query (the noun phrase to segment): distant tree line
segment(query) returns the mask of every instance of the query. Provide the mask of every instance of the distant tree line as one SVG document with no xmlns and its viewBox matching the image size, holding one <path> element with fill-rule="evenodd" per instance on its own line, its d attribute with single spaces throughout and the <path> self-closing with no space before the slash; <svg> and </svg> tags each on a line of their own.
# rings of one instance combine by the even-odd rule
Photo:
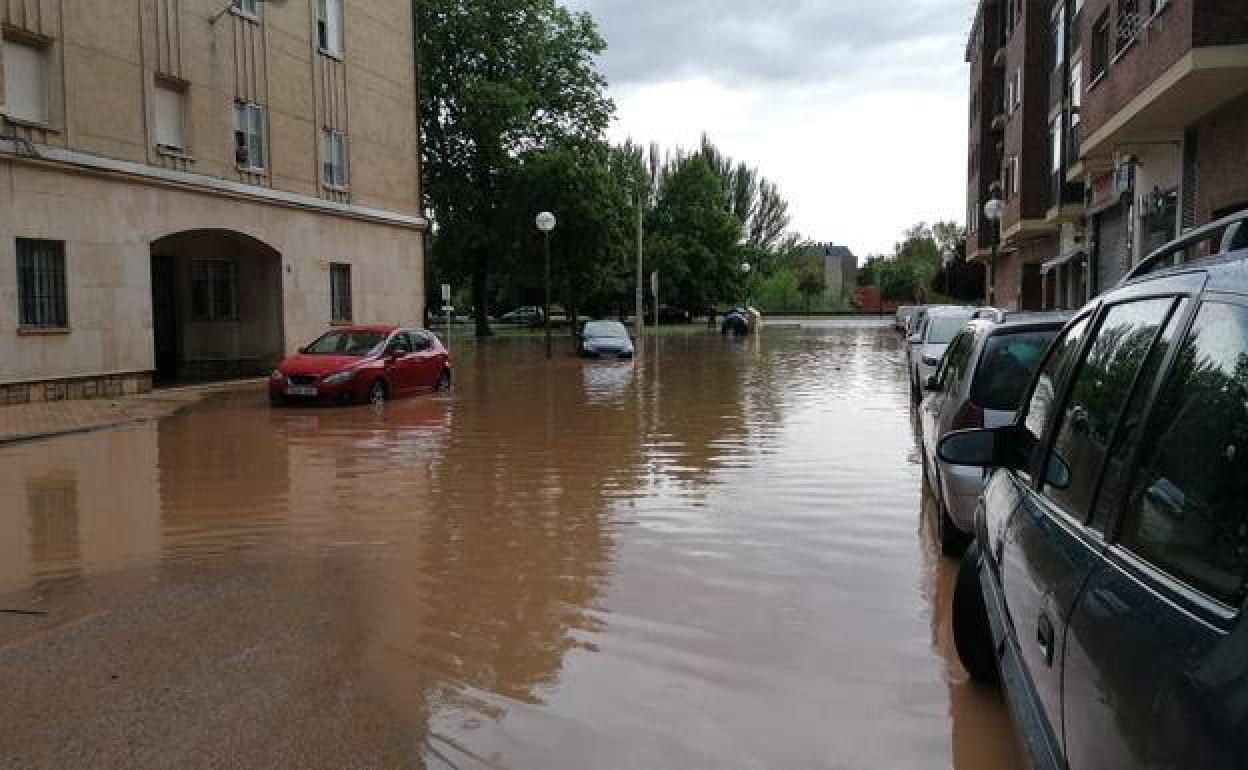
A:
<svg viewBox="0 0 1248 770">
<path fill-rule="evenodd" d="M 870 255 L 860 270 L 858 281 L 860 285 L 877 287 L 885 299 L 908 302 L 924 303 L 943 298 L 968 302 L 981 300 L 984 295 L 984 270 L 981 264 L 967 262 L 965 234 L 956 222 L 947 221 L 931 224 L 920 222 L 904 231 L 902 240 L 896 243 L 891 254 Z M 945 254 L 951 258 L 946 265 Z"/>
</svg>

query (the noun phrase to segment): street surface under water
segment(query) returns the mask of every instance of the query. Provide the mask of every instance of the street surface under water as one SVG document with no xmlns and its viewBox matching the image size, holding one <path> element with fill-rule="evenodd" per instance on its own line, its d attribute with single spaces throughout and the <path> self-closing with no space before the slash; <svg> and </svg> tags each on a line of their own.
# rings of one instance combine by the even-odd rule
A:
<svg viewBox="0 0 1248 770">
<path fill-rule="evenodd" d="M 165 421 L 0 448 L 0 609 L 42 611 L 43 615 L 0 614 L 0 767 L 525 768 L 544 770 L 699 768 L 1011 768 L 1021 765 L 1006 711 L 997 692 L 969 684 L 951 649 L 948 612 L 955 566 L 935 555 L 921 482 L 899 340 L 889 328 L 847 320 L 799 330 L 775 328 L 746 341 L 699 333 L 650 340 L 636 363 L 542 358 L 538 339 L 498 339 L 457 349 L 454 394 L 359 408 L 270 410 L 259 391 L 226 397 Z"/>
</svg>

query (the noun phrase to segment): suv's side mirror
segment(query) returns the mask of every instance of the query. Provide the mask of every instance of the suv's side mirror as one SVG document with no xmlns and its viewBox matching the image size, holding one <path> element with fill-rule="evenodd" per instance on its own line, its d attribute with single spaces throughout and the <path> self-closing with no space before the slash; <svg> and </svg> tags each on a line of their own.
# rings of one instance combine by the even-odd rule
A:
<svg viewBox="0 0 1248 770">
<path fill-rule="evenodd" d="M 308 349 L 306 346 L 302 346 L 296 349 L 299 354 L 306 354 Z"/>
<path fill-rule="evenodd" d="M 924 386 L 926 391 L 938 391 L 942 388 L 936 375 L 931 375 L 926 381 Z"/>
</svg>

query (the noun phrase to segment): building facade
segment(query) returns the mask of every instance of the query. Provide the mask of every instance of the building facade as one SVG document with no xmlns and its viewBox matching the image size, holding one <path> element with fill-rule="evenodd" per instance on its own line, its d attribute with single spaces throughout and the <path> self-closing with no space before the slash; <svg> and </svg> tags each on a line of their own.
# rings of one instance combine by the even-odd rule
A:
<svg viewBox="0 0 1248 770">
<path fill-rule="evenodd" d="M 144 391 L 155 382 L 264 374 L 281 358 L 334 324 L 350 322 L 418 322 L 423 314 L 423 236 L 428 224 L 421 215 L 413 11 L 406 0 L 347 3 L 337 0 L 24 0 L 0 4 L 3 51 L 0 62 L 0 402 L 13 403 Z"/>
<path fill-rule="evenodd" d="M 1143 257 L 1183 231 L 1248 207 L 1248 179 L 1241 171 L 1248 163 L 1248 12 L 1241 0 L 984 0 L 978 17 L 1004 12 L 1021 13 L 1028 24 L 1037 18 L 1046 31 L 1024 39 L 1050 55 L 1023 60 L 1048 81 L 1043 131 L 1049 164 L 1043 182 L 1023 173 L 1021 185 L 1036 184 L 1035 197 L 1044 198 L 1047 236 L 1036 244 L 1040 260 L 1040 307 L 1075 308 L 1116 284 Z M 967 197 L 982 222 L 982 204 L 992 195 L 972 178 Z M 1004 242 L 1018 225 L 1009 210 L 1002 223 Z M 997 294 L 1009 294 L 1010 275 L 997 275 Z M 1008 188 L 1009 168 L 1001 169 L 1001 187 Z M 1033 305 L 1032 293 L 1025 293 L 1024 307 Z"/>
<path fill-rule="evenodd" d="M 830 243 L 815 243 L 810 247 L 812 255 L 821 260 L 825 287 L 823 301 L 824 307 L 838 307 L 844 305 L 857 284 L 857 259 L 849 248 L 829 242 Z"/>
</svg>

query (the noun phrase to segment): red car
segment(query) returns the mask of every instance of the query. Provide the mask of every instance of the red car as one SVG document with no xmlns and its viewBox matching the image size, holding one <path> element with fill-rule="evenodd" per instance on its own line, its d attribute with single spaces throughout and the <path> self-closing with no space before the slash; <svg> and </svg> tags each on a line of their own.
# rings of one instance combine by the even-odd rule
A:
<svg viewBox="0 0 1248 770">
<path fill-rule="evenodd" d="M 388 399 L 424 392 L 448 390 L 451 383 L 451 366 L 448 352 L 435 335 L 429 331 L 382 325 L 335 328 L 300 350 L 299 354 L 282 360 L 269 379 L 270 402 L 275 405 L 290 403 L 383 403 Z"/>
</svg>

